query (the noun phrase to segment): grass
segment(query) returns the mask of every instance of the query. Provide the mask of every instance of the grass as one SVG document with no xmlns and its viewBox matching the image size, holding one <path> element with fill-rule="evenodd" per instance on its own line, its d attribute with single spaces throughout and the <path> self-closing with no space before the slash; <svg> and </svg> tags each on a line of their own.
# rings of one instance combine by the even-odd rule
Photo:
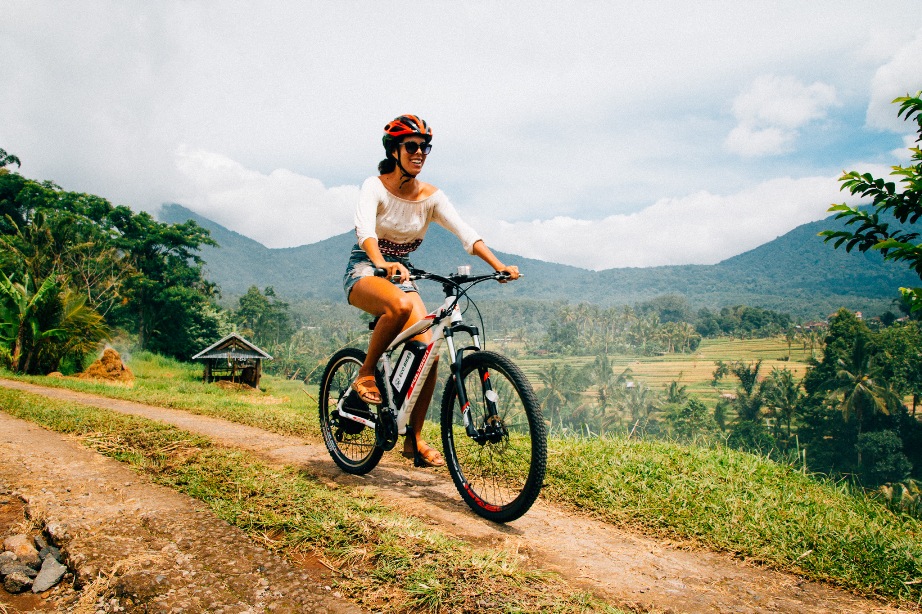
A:
<svg viewBox="0 0 922 614">
<path fill-rule="evenodd" d="M 685 540 L 737 554 L 780 569 L 831 582 L 859 592 L 915 602 L 922 598 L 922 559 L 922 529 L 917 521 L 894 513 L 843 484 L 803 475 L 791 468 L 751 455 L 721 448 L 711 449 L 621 438 L 587 440 L 555 439 L 549 442 L 548 476 L 542 498 L 613 523 L 632 526 L 666 538 Z M 130 363 L 139 379 L 133 389 L 46 378 L 34 378 L 35 383 L 61 385 L 213 415 L 285 433 L 318 439 L 314 403 L 298 391 L 300 384 L 265 377 L 266 394 L 252 397 L 199 384 L 199 371 L 160 359 L 140 356 Z M 703 344 L 698 361 L 708 365 L 708 381 L 716 360 L 772 359 L 770 352 L 788 352 L 782 341 L 772 344 L 740 342 L 740 356 L 734 356 L 732 343 Z M 641 364 L 652 373 L 658 368 L 668 371 L 685 362 L 669 356 L 652 358 Z M 266 396 L 279 400 L 266 405 Z"/>
<path fill-rule="evenodd" d="M 652 441 L 629 440 L 623 437 L 586 440 L 555 440 L 550 443 L 550 461 L 543 495 L 554 501 L 591 514 L 610 523 L 633 526 L 668 538 L 688 540 L 737 554 L 772 567 L 831 582 L 853 590 L 902 600 L 917 601 L 922 597 L 918 581 L 922 579 L 922 524 L 907 516 L 900 516 L 845 485 L 815 478 L 757 456 L 720 447 L 707 448 Z"/>
<path fill-rule="evenodd" d="M 202 365 L 183 363 L 155 355 L 141 352 L 127 361 L 136 379 L 131 386 L 89 380 L 27 376 L 17 376 L 4 372 L 2 376 L 46 386 L 57 387 L 163 407 L 183 410 L 191 413 L 210 416 L 265 429 L 282 434 L 319 438 L 317 426 L 316 401 L 305 394 L 305 389 L 300 382 L 264 376 L 262 382 L 266 392 L 256 391 L 247 393 L 202 383 Z"/>
<path fill-rule="evenodd" d="M 295 469 L 267 465 L 246 452 L 215 446 L 205 438 L 154 421 L 14 391 L 0 390 L 0 404 L 7 413 L 76 437 L 95 450 L 126 463 L 160 483 L 208 503 L 215 514 L 283 554 L 315 552 L 338 572 L 337 588 L 361 606 L 384 612 L 403 612 L 416 609 L 453 612 L 621 612 L 588 594 L 573 591 L 556 575 L 525 569 L 516 555 L 504 550 L 482 550 L 444 535 L 419 521 L 397 512 L 359 490 L 340 487 L 333 490 Z"/>
</svg>

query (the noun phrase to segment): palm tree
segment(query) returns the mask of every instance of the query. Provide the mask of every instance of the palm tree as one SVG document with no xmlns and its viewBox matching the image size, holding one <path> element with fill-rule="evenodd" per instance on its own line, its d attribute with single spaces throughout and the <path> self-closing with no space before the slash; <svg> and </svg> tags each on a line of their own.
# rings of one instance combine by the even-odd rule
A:
<svg viewBox="0 0 922 614">
<path fill-rule="evenodd" d="M 110 338 L 109 330 L 102 315 L 87 304 L 87 296 L 70 288 L 65 288 L 60 295 L 61 308 L 56 315 L 56 329 L 59 333 L 45 338 L 49 341 L 37 347 L 37 355 L 40 360 L 42 368 L 49 372 L 58 370 L 62 358 L 70 354 L 78 358 L 98 349 L 100 342 Z"/>
<path fill-rule="evenodd" d="M 56 299 L 59 291 L 56 281 L 53 277 L 47 277 L 38 289 L 29 275 L 25 275 L 23 283 L 14 282 L 4 273 L 0 272 L 0 326 L 0 337 L 10 346 L 11 365 L 14 370 L 28 372 L 33 356 L 32 346 L 47 338 L 61 334 L 58 329 L 42 329 L 40 312 Z"/>
<path fill-rule="evenodd" d="M 623 389 L 623 393 L 619 403 L 623 411 L 630 415 L 633 424 L 632 431 L 638 427 L 644 429 L 650 421 L 652 415 L 658 408 L 658 399 L 653 391 L 640 382 L 627 382 Z"/>
<path fill-rule="evenodd" d="M 672 380 L 666 389 L 665 402 L 670 404 L 683 405 L 688 399 L 687 386 L 681 386 L 677 380 Z"/>
<path fill-rule="evenodd" d="M 537 375 L 544 387 L 536 392 L 543 411 L 550 419 L 553 426 L 555 419 L 558 425 L 562 426 L 561 411 L 567 401 L 564 368 L 560 367 L 559 363 L 554 362 L 539 371 Z"/>
<path fill-rule="evenodd" d="M 760 395 L 765 405 L 775 418 L 775 432 L 776 438 L 780 438 L 781 431 L 780 426 L 782 422 L 786 425 L 787 437 L 791 437 L 791 425 L 794 414 L 803 396 L 800 383 L 795 380 L 792 372 L 786 369 L 773 368 L 773 370 L 760 386 Z"/>
<path fill-rule="evenodd" d="M 835 375 L 826 382 L 829 392 L 829 397 L 842 413 L 846 422 L 853 417 L 857 419 L 859 432 L 865 416 L 878 412 L 888 414 L 900 405 L 901 401 L 888 383 L 881 380 L 874 356 L 869 349 L 865 337 L 857 336 L 850 355 L 837 361 L 837 369 Z"/>
</svg>

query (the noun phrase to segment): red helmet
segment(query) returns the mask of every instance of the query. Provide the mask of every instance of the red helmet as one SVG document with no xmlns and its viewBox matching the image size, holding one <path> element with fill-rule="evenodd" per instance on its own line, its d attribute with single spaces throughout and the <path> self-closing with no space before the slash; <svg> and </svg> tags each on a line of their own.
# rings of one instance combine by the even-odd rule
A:
<svg viewBox="0 0 922 614">
<path fill-rule="evenodd" d="M 382 139 L 385 149 L 389 151 L 392 147 L 404 137 L 411 135 L 422 136 L 428 143 L 432 138 L 432 131 L 425 121 L 414 115 L 401 115 L 387 124 L 384 129 L 384 135 Z"/>
</svg>

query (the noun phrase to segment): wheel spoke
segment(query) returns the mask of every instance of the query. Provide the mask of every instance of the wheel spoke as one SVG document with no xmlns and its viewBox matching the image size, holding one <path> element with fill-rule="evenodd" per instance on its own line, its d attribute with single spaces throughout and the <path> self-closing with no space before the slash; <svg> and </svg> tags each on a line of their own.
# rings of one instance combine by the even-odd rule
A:
<svg viewBox="0 0 922 614">
<path fill-rule="evenodd" d="M 504 521 L 516 518 L 526 511 L 537 496 L 543 481 L 546 459 L 546 446 L 543 421 L 532 391 L 523 375 L 507 358 L 487 352 L 480 352 L 469 357 L 463 368 L 463 384 L 468 396 L 471 423 L 482 436 L 473 439 L 466 433 L 454 385 L 448 388 L 443 399 L 442 415 L 446 453 L 453 456 L 455 463 L 448 463 L 459 491 L 478 513 L 492 519 Z M 483 373 L 488 373 L 493 394 L 489 394 L 483 382 Z M 490 405 L 495 406 L 496 416 L 490 416 Z M 488 403 L 487 396 L 494 399 L 495 405 Z"/>
<path fill-rule="evenodd" d="M 320 387 L 319 409 L 321 429 L 327 447 L 333 459 L 343 470 L 353 473 L 365 473 L 373 468 L 380 459 L 382 452 L 376 445 L 375 430 L 356 422 L 339 416 L 338 409 L 341 400 L 346 399 L 346 409 L 352 413 L 373 417 L 368 407 L 359 401 L 351 389 L 351 384 L 356 378 L 364 356 L 359 350 L 347 349 L 335 354 L 326 368 Z"/>
</svg>

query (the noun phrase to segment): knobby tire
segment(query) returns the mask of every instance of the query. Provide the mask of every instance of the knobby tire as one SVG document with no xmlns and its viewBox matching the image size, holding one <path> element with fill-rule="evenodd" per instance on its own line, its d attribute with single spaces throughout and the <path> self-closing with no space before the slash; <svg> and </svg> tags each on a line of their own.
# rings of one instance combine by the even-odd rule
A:
<svg viewBox="0 0 922 614">
<path fill-rule="evenodd" d="M 339 400 L 346 395 L 350 395 L 349 404 L 358 411 L 372 415 L 371 408 L 357 399 L 357 395 L 351 390 L 351 384 L 355 379 L 359 369 L 365 358 L 365 352 L 355 348 L 347 348 L 339 351 L 330 359 L 324 371 L 319 388 L 319 419 L 322 435 L 327 448 L 334 462 L 344 471 L 351 474 L 362 475 L 372 470 L 379 462 L 384 452 L 376 443 L 375 430 L 351 420 L 340 418 L 337 408 Z"/>
<path fill-rule="evenodd" d="M 497 413 L 505 435 L 480 444 L 469 436 L 464 427 L 456 383 L 453 377 L 448 378 L 443 395 L 441 411 L 442 443 L 449 471 L 462 498 L 480 516 L 496 522 L 509 522 L 522 516 L 535 502 L 543 485 L 546 468 L 546 427 L 533 389 L 520 369 L 506 357 L 492 352 L 480 351 L 468 355 L 462 360 L 461 372 L 470 407 L 470 417 L 476 429 L 486 428 L 489 421 L 496 425 L 497 421 L 488 419 L 483 373 L 487 374 L 496 395 Z"/>
</svg>

